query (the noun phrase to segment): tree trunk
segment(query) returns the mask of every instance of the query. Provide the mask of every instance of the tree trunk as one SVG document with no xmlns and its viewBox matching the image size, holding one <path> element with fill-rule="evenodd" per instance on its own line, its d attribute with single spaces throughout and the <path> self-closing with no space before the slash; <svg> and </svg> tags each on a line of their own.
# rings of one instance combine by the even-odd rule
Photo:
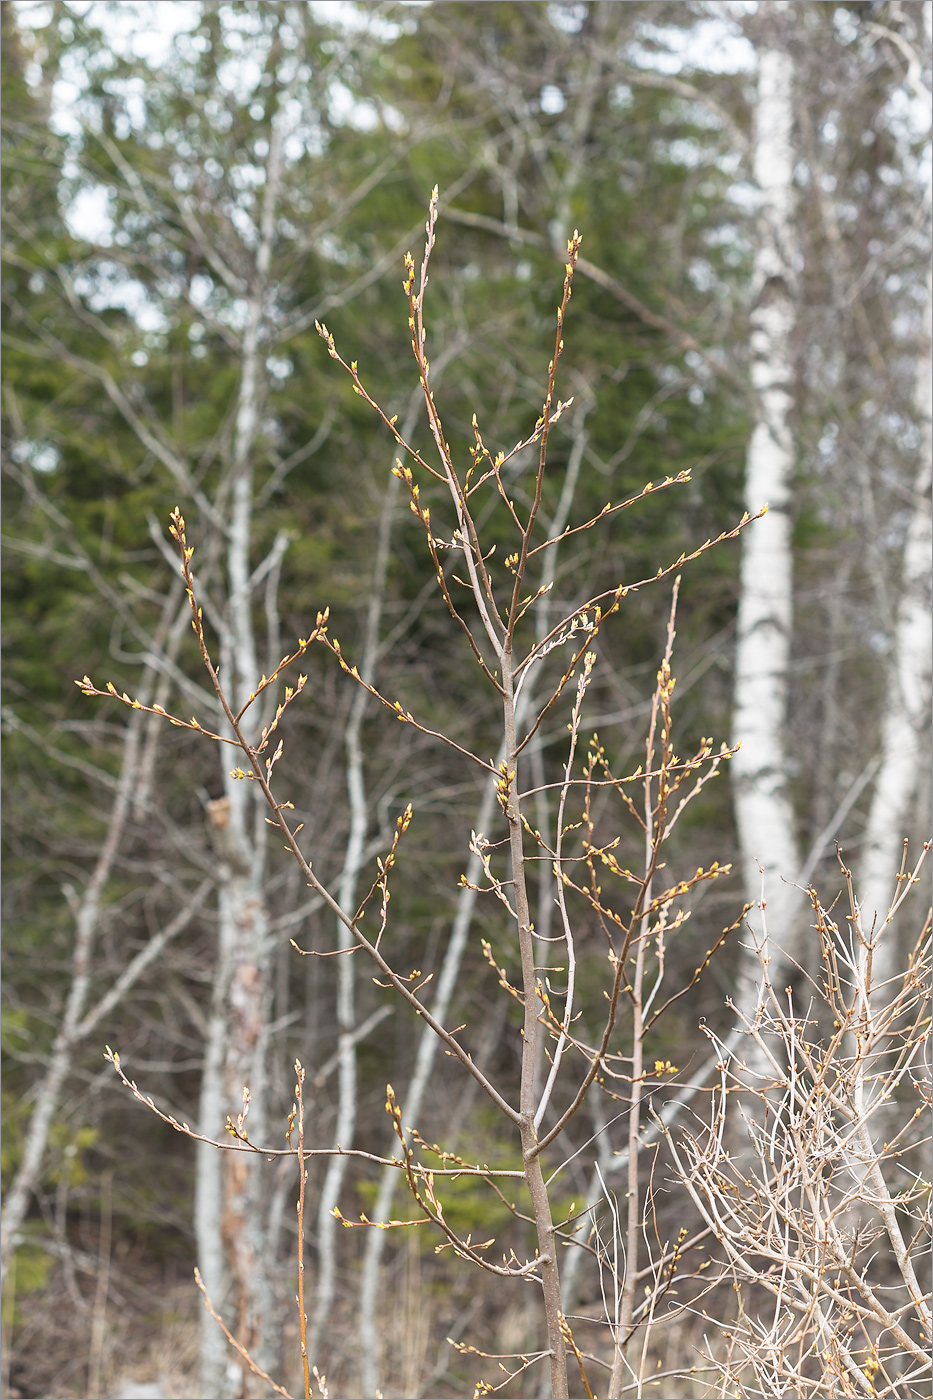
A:
<svg viewBox="0 0 933 1400">
<path fill-rule="evenodd" d="M 254 1141 L 266 1140 L 266 1057 L 271 1006 L 271 947 L 264 901 L 266 834 L 265 814 L 252 785 L 231 776 L 226 749 L 220 753 L 225 796 L 208 804 L 208 819 L 219 860 L 218 955 L 202 1081 L 200 1131 L 212 1138 L 223 1133 L 226 1116 L 235 1117 L 249 1105 L 246 1129 Z M 261 341 L 281 170 L 283 133 L 281 115 L 273 124 L 257 248 L 248 299 L 230 476 L 231 492 L 227 556 L 227 603 L 222 624 L 220 665 L 235 711 L 245 704 L 259 681 L 251 580 L 251 539 L 253 508 L 253 455 L 259 430 L 261 395 Z M 277 1363 L 277 1320 L 274 1310 L 262 1158 L 244 1153 L 213 1154 L 207 1149 L 198 1152 L 199 1180 L 196 1187 L 196 1229 L 201 1276 L 216 1307 L 222 1306 L 230 1282 L 235 1288 L 233 1332 L 264 1370 Z M 204 1396 L 247 1397 L 264 1393 L 259 1381 L 217 1341 L 217 1326 L 205 1311 L 202 1320 L 201 1372 Z M 246 715 L 244 730 L 256 742 L 263 722 L 259 704 Z"/>
<path fill-rule="evenodd" d="M 796 878 L 800 865 L 787 782 L 788 770 L 785 735 L 792 612 L 792 531 L 791 508 L 794 447 L 790 422 L 793 370 L 790 345 L 794 321 L 792 147 L 793 61 L 780 42 L 782 26 L 774 12 L 788 8 L 777 2 L 770 7 L 761 41 L 755 124 L 754 171 L 760 194 L 758 238 L 755 257 L 751 338 L 754 425 L 747 457 L 745 504 L 751 514 L 768 502 L 768 513 L 743 532 L 736 651 L 733 733 L 743 746 L 732 761 L 735 813 L 746 899 L 758 903 L 764 893 L 768 906 L 766 919 L 752 917 L 758 934 L 765 927 L 786 960 L 798 954 L 797 914 L 801 897 L 787 882 Z M 743 1005 L 753 998 L 758 969 L 757 959 L 746 959 L 739 996 Z"/>
<path fill-rule="evenodd" d="M 858 887 L 864 933 L 882 926 L 897 892 L 895 876 L 900 867 L 903 846 L 921 774 L 928 770 L 923 760 L 930 702 L 931 630 L 930 570 L 933 547 L 930 504 L 933 451 L 931 333 L 933 329 L 933 272 L 928 268 L 923 336 L 915 387 L 915 408 L 920 429 L 919 466 L 914 488 L 914 502 L 904 547 L 903 564 L 885 694 L 880 747 L 880 762 L 872 797 L 861 856 Z M 881 939 L 874 957 L 874 984 L 879 987 L 898 972 L 897 938 L 893 927 Z M 933 2 L 926 0 L 923 6 L 926 46 L 930 47 Z M 933 190 L 928 182 L 926 193 L 927 218 L 933 208 Z M 919 96 L 929 102 L 929 96 L 918 77 Z"/>
<path fill-rule="evenodd" d="M 349 839 L 337 893 L 338 902 L 343 910 L 355 910 L 358 880 L 363 860 L 368 819 L 363 773 L 361 731 L 368 698 L 366 690 L 358 689 L 353 699 L 345 737 L 347 781 L 351 818 Z M 315 1306 L 308 1333 L 308 1353 L 316 1362 L 320 1343 L 328 1324 L 335 1294 L 337 1222 L 334 1213 L 346 1173 L 347 1157 L 331 1157 L 319 1200 L 317 1224 L 318 1273 Z M 334 1143 L 347 1149 L 353 1145 L 357 1108 L 356 1021 L 354 998 L 355 959 L 348 956 L 337 959 L 338 1081 L 338 1106 Z M 399 479 L 390 471 L 382 508 L 376 557 L 373 570 L 360 675 L 367 684 L 373 684 L 388 570 L 391 529 L 397 506 Z M 420 392 L 413 398 L 400 432 L 407 441 L 412 435 L 421 406 Z M 355 943 L 343 922 L 337 921 L 337 947 L 348 949 Z"/>
<path fill-rule="evenodd" d="M 102 901 L 139 787 L 143 714 L 132 713 L 124 731 L 122 764 L 106 833 L 92 875 L 75 908 L 75 937 L 72 953 L 71 976 L 64 1012 L 46 1072 L 40 1083 L 24 1141 L 23 1155 L 4 1202 L 0 1243 L 0 1263 L 4 1277 L 42 1170 L 50 1129 L 73 1065 L 75 1047 L 99 1021 L 102 1007 L 108 1001 L 115 987 L 89 1013 L 86 1008 L 93 988 L 92 961 Z M 139 696 L 143 704 L 151 704 L 158 680 L 157 662 L 176 635 L 180 601 L 184 602 L 183 618 L 187 613 L 187 604 L 177 588 L 171 590 L 164 605 L 162 619 L 151 645 L 152 662 L 146 667 L 141 678 Z M 177 920 L 162 934 L 154 935 L 150 948 L 137 955 L 114 985 L 125 993 L 148 964 L 152 953 L 172 936 Z"/>
<path fill-rule="evenodd" d="M 19 1239 L 19 1235 L 33 1192 L 40 1178 L 51 1125 L 60 1103 L 63 1088 L 72 1067 L 76 1032 L 90 995 L 92 984 L 92 957 L 103 893 L 110 875 L 128 816 L 137 774 L 142 715 L 135 713 L 131 715 L 124 731 L 122 768 L 106 834 L 91 878 L 77 905 L 70 981 L 63 1019 L 55 1039 L 47 1071 L 40 1084 L 25 1137 L 22 1159 L 4 1203 L 1 1254 L 4 1275 Z"/>
</svg>

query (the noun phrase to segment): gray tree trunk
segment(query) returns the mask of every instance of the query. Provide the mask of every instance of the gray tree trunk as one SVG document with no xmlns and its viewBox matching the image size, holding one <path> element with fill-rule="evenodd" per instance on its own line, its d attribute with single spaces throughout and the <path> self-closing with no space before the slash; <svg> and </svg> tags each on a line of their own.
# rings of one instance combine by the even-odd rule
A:
<svg viewBox="0 0 933 1400">
<path fill-rule="evenodd" d="M 350 833 L 337 893 L 338 902 L 345 911 L 356 907 L 356 892 L 363 861 L 368 821 L 361 741 L 362 724 L 369 696 L 361 687 L 354 696 L 345 736 L 347 779 L 351 818 Z M 317 1229 L 318 1273 L 315 1302 L 308 1333 L 308 1354 L 316 1360 L 320 1343 L 328 1324 L 335 1294 L 337 1221 L 333 1213 L 339 1199 L 348 1159 L 337 1155 L 330 1160 L 318 1204 Z M 353 1145 L 357 1109 L 356 1024 L 354 985 L 355 959 L 348 956 L 337 959 L 338 1083 L 338 1105 L 334 1143 L 347 1149 Z M 374 681 L 390 552 L 391 529 L 397 506 L 399 480 L 390 470 L 381 513 L 378 542 L 371 584 L 360 676 L 369 685 Z M 401 429 L 403 438 L 410 440 L 422 402 L 420 392 L 413 398 Z M 337 920 L 337 947 L 349 949 L 354 941 L 343 923 Z"/>
<path fill-rule="evenodd" d="M 915 409 L 920 432 L 920 463 L 914 487 L 914 502 L 907 530 L 882 719 L 879 768 L 875 782 L 861 854 L 858 889 L 864 931 L 882 928 L 897 891 L 895 878 L 901 864 L 903 844 L 919 784 L 929 774 L 923 751 L 928 750 L 932 621 L 931 608 L 931 470 L 933 455 L 931 333 L 933 329 L 933 270 L 928 268 L 923 343 L 918 362 L 915 391 Z M 877 987 L 898 973 L 896 929 L 885 929 L 874 957 L 874 982 Z M 930 49 L 933 2 L 924 0 L 925 46 Z M 918 71 L 912 74 L 915 96 L 929 104 L 929 97 Z M 933 190 L 928 182 L 926 193 L 927 216 L 933 212 Z"/>
</svg>

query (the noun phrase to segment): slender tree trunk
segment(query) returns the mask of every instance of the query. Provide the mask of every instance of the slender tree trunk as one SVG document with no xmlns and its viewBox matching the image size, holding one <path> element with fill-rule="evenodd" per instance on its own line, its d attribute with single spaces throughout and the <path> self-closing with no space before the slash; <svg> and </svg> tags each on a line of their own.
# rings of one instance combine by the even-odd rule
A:
<svg viewBox="0 0 933 1400">
<path fill-rule="evenodd" d="M 54 1042 L 48 1068 L 38 1088 L 25 1137 L 22 1158 L 4 1202 L 0 1243 L 0 1259 L 4 1276 L 41 1172 L 51 1126 L 60 1104 L 64 1086 L 72 1068 L 76 1043 L 82 1038 L 82 1024 L 93 985 L 92 960 L 103 897 L 126 826 L 138 784 L 143 718 L 142 712 L 132 713 L 124 731 L 122 766 L 106 832 L 93 873 L 75 908 L 75 938 L 72 954 L 71 979 L 62 1020 Z M 172 590 L 165 603 L 161 623 L 152 644 L 153 661 L 143 672 L 138 698 L 150 705 L 158 675 L 156 661 L 165 644 L 179 606 L 179 590 Z"/>
<path fill-rule="evenodd" d="M 618 1322 L 614 1330 L 615 1352 L 608 1390 L 610 1400 L 619 1400 L 630 1375 L 624 1338 L 631 1332 L 637 1306 L 637 1289 L 642 1206 L 639 1173 L 639 1158 L 644 1046 L 643 994 L 645 962 L 645 938 L 640 938 L 637 945 L 631 995 L 632 1017 L 632 1076 L 629 1094 L 626 1210 L 624 1268 Z M 650 905 L 651 887 L 649 883 L 644 902 Z M 650 835 L 645 842 L 650 848 Z"/>
<path fill-rule="evenodd" d="M 781 42 L 781 12 L 788 8 L 777 0 L 768 8 L 762 32 L 755 123 L 754 172 L 760 192 L 759 230 L 755 259 L 751 337 L 754 426 L 747 456 L 745 506 L 753 514 L 768 502 L 768 513 L 743 533 L 736 652 L 733 732 L 742 747 L 731 763 L 736 821 L 747 901 L 759 901 L 764 886 L 768 934 L 787 959 L 798 954 L 797 915 L 800 897 L 790 884 L 800 868 L 792 807 L 787 790 L 788 767 L 785 734 L 792 613 L 792 528 L 791 511 L 794 446 L 790 422 L 793 374 L 791 339 L 794 324 L 793 217 L 793 61 Z M 751 958 L 744 969 L 739 995 L 744 1005 L 753 997 L 759 964 Z M 762 919 L 753 920 L 760 933 Z"/>
<path fill-rule="evenodd" d="M 361 1394 L 374 1396 L 380 1387 L 380 1365 L 379 1287 L 381 1264 L 386 1242 L 386 1231 L 375 1229 L 367 1232 L 358 1306 Z M 459 893 L 457 910 L 437 984 L 437 991 L 430 1010 L 434 1019 L 443 1024 L 455 989 L 472 922 L 477 896 L 475 888 L 482 876 L 482 863 L 476 855 L 471 855 L 466 872 L 467 885 Z M 430 1082 L 439 1043 L 438 1038 L 428 1026 L 421 1033 L 413 1073 L 402 1102 L 406 1122 L 417 1123 Z M 378 1222 L 390 1217 L 396 1191 L 400 1183 L 397 1169 L 384 1167 L 371 1217 Z M 494 782 L 488 782 L 472 828 L 480 833 L 489 830 L 496 808 Z"/>
<path fill-rule="evenodd" d="M 931 464 L 933 460 L 931 337 L 933 330 L 933 272 L 928 267 L 923 340 L 916 377 L 915 406 L 920 432 L 920 464 L 914 488 L 914 502 L 906 537 L 881 728 L 880 761 L 867 822 L 858 887 L 864 932 L 882 925 L 896 894 L 896 874 L 901 864 L 903 842 L 921 777 L 928 769 L 922 760 L 928 723 L 933 622 L 930 593 L 931 552 Z M 874 982 L 877 987 L 896 974 L 898 967 L 896 934 L 892 927 L 881 940 L 874 956 Z M 926 45 L 930 47 L 933 4 L 928 0 L 923 5 Z M 933 210 L 933 191 L 928 183 L 926 194 L 927 214 Z M 929 100 L 918 78 L 921 94 Z"/>
<path fill-rule="evenodd" d="M 374 1228 L 367 1235 L 358 1306 L 361 1386 L 365 1395 L 375 1395 L 380 1387 L 380 1359 L 378 1306 L 380 1273 L 386 1242 L 386 1232 Z M 457 981 L 472 922 L 477 896 L 475 887 L 482 876 L 482 862 L 472 853 L 466 871 L 466 885 L 461 888 L 453 926 L 437 984 L 437 993 L 431 1009 L 436 1021 L 444 1022 Z M 561 496 L 555 515 L 548 525 L 548 535 L 555 538 L 562 532 L 569 518 L 586 444 L 585 420 L 591 401 L 585 397 L 583 411 L 579 414 Z M 413 1072 L 404 1100 L 406 1120 L 417 1124 L 430 1081 L 438 1045 L 437 1037 L 427 1026 L 421 1034 Z M 375 1221 L 388 1220 L 399 1181 L 398 1171 L 387 1167 L 382 1174 L 372 1216 Z M 488 832 L 496 810 L 495 782 L 488 783 L 471 828 L 477 832 Z M 532 706 L 533 687 L 529 678 L 516 706 L 516 722 L 520 724 Z M 559 550 L 555 547 L 546 553 L 542 583 L 553 583 Z M 538 636 L 546 635 L 548 594 L 544 596 L 537 626 Z M 497 755 L 496 766 L 506 758 L 503 746 Z M 550 881 L 541 892 L 541 902 L 548 897 Z M 540 1075 L 540 1064 L 536 1066 L 536 1082 Z M 539 821 L 539 830 L 547 830 Z"/>
<path fill-rule="evenodd" d="M 587 443 L 586 418 L 593 405 L 593 394 L 583 385 L 582 402 L 576 411 L 573 422 L 573 438 L 560 499 L 554 516 L 547 526 L 548 537 L 558 538 L 567 524 Z M 539 727 L 528 747 L 532 783 L 535 789 L 535 826 L 552 849 L 551 804 L 546 782 L 543 733 Z M 539 861 L 537 871 L 537 916 L 534 930 L 544 953 L 544 964 L 550 963 L 550 942 L 556 887 L 555 877 L 548 861 Z M 552 624 L 551 594 L 548 590 L 541 598 L 536 609 L 536 637 L 539 643 L 546 637 Z M 555 547 L 545 553 L 540 586 L 551 589 L 555 579 L 559 548 Z M 540 1101 L 546 1072 L 545 1041 L 540 1037 L 535 1072 L 536 1102 Z M 522 697 L 523 706 L 533 712 L 536 706 L 536 687 L 530 678 L 526 696 Z"/>
<path fill-rule="evenodd" d="M 519 799 L 519 773 L 517 727 L 511 638 L 507 638 L 502 659 L 505 764 L 509 779 L 509 797 L 505 815 L 508 822 L 513 896 L 522 969 L 522 986 L 525 1004 L 524 1015 L 520 1101 L 521 1124 L 520 1129 L 525 1178 L 531 1200 L 537 1237 L 548 1344 L 552 1397 L 558 1400 L 568 1396 L 566 1344 L 560 1325 L 562 1313 L 557 1247 L 535 1124 L 535 1072 L 540 1025 L 536 978 L 534 941 L 527 889 Z"/>
<path fill-rule="evenodd" d="M 345 735 L 348 791 L 351 817 L 349 839 L 337 895 L 341 909 L 355 909 L 357 886 L 365 848 L 368 814 L 364 783 L 361 733 L 368 697 L 362 687 L 355 692 Z M 317 1224 L 318 1273 L 315 1307 L 308 1334 L 308 1354 L 316 1360 L 320 1343 L 328 1324 L 335 1294 L 337 1222 L 334 1213 L 346 1173 L 347 1157 L 331 1157 L 319 1200 Z M 335 1144 L 347 1148 L 353 1145 L 357 1107 L 356 1024 L 354 988 L 355 959 L 349 956 L 337 958 L 337 1008 L 339 1065 L 338 1109 L 334 1135 Z M 390 471 L 381 513 L 376 557 L 373 570 L 360 674 L 365 683 L 372 684 L 376 665 L 390 553 L 391 530 L 397 506 L 399 479 Z M 407 441 L 411 438 L 421 406 L 420 390 L 413 398 L 400 432 Z M 355 943 L 345 925 L 337 920 L 337 947 L 349 949 Z"/>
<path fill-rule="evenodd" d="M 198 1142 L 196 1152 L 196 1175 L 194 1197 L 194 1226 L 199 1269 L 206 1291 L 222 1314 L 227 1300 L 228 1276 L 225 1263 L 221 1226 L 224 1190 L 224 1155 L 206 1143 Z M 198 1117 L 198 1131 L 214 1138 L 222 1129 L 227 1108 L 224 1090 L 224 1051 L 230 978 L 231 952 L 219 935 L 217 961 L 214 972 L 211 1005 L 201 1078 Z M 201 1317 L 200 1360 L 201 1393 L 205 1400 L 213 1396 L 222 1397 L 230 1395 L 226 1374 L 228 1348 L 222 1333 L 205 1312 Z"/>
<path fill-rule="evenodd" d="M 263 893 L 267 826 L 251 785 L 231 777 L 226 752 L 221 753 L 224 796 L 208 806 L 208 818 L 219 859 L 218 956 L 202 1081 L 200 1131 L 212 1137 L 222 1132 L 225 1118 L 243 1112 L 247 1090 L 250 1110 L 245 1127 L 254 1141 L 266 1138 L 266 1059 L 271 1002 L 271 948 Z M 251 579 L 251 535 L 253 508 L 253 461 L 261 404 L 261 334 L 265 313 L 284 135 L 281 116 L 273 124 L 256 256 L 248 298 L 232 458 L 227 557 L 228 598 L 222 625 L 221 665 L 235 709 L 242 707 L 259 680 Z M 266 1224 L 263 1159 L 240 1153 L 213 1154 L 207 1149 L 199 1152 L 195 1202 L 199 1265 L 208 1292 L 221 1307 L 231 1281 L 235 1288 L 235 1335 L 265 1370 L 277 1361 L 275 1341 L 277 1330 Z M 201 1371 L 204 1396 L 251 1396 L 263 1393 L 256 1378 L 236 1360 L 230 1362 L 215 1324 L 206 1311 L 202 1319 Z M 259 712 L 249 713 L 246 728 L 257 739 L 262 720 Z"/>
<path fill-rule="evenodd" d="M 4 1272 L 16 1247 L 32 1194 L 40 1177 L 51 1124 L 60 1104 L 63 1087 L 73 1065 L 75 1033 L 88 1001 L 92 985 L 92 958 L 104 889 L 110 876 L 129 813 L 137 773 L 142 715 L 133 713 L 125 727 L 122 769 L 106 835 L 91 878 L 77 905 L 70 981 L 64 1015 L 54 1043 L 47 1071 L 40 1084 L 26 1132 L 22 1159 L 6 1198 L 3 1211 L 2 1258 Z"/>
</svg>

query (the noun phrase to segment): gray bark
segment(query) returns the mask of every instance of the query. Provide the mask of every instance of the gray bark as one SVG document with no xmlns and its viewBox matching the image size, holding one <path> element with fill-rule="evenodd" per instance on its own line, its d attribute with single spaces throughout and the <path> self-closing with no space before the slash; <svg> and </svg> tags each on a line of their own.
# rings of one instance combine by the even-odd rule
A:
<svg viewBox="0 0 933 1400">
<path fill-rule="evenodd" d="M 103 897 L 137 792 L 144 716 L 138 711 L 131 714 L 124 732 L 122 764 L 105 836 L 93 871 L 83 893 L 75 899 L 75 930 L 70 980 L 64 1012 L 45 1074 L 39 1084 L 24 1141 L 23 1154 L 4 1202 L 0 1240 L 0 1262 L 4 1274 L 15 1250 L 32 1195 L 41 1176 L 49 1133 L 74 1061 L 75 1049 L 97 1024 L 111 1002 L 116 988 L 124 996 L 156 955 L 188 920 L 175 921 L 136 956 L 109 990 L 89 1012 L 88 1003 L 93 991 L 93 956 Z M 159 657 L 167 638 L 175 630 L 171 624 L 179 609 L 178 591 L 173 589 L 165 603 L 161 626 L 152 641 L 149 663 L 143 672 L 138 699 L 150 705 L 158 676 Z"/>
<path fill-rule="evenodd" d="M 337 892 L 338 903 L 346 912 L 355 909 L 357 887 L 364 856 L 368 819 L 368 809 L 364 783 L 361 732 L 369 694 L 360 687 L 354 696 L 346 731 L 347 781 L 351 818 L 349 839 Z M 317 1220 L 318 1273 L 315 1306 L 308 1332 L 308 1354 L 315 1360 L 328 1323 L 335 1294 L 337 1220 L 333 1215 L 346 1173 L 347 1157 L 335 1156 L 330 1160 L 320 1196 Z M 334 1143 L 347 1149 L 353 1145 L 357 1109 L 356 1024 L 354 984 L 355 959 L 347 955 L 337 959 L 338 1107 Z M 358 670 L 364 682 L 372 685 L 375 673 L 390 552 L 390 536 L 397 505 L 399 479 L 390 471 L 382 508 L 361 663 Z M 400 432 L 407 441 L 412 436 L 421 404 L 420 390 L 413 398 Z M 347 927 L 337 920 L 337 948 L 348 949 L 355 944 Z"/>
<path fill-rule="evenodd" d="M 874 983 L 877 988 L 896 976 L 899 967 L 896 928 L 886 926 L 888 912 L 898 893 L 896 876 L 901 864 L 903 844 L 921 777 L 929 771 L 923 755 L 928 743 L 931 657 L 931 555 L 933 551 L 930 502 L 933 453 L 931 334 L 933 330 L 933 271 L 928 267 L 923 335 L 915 386 L 915 410 L 920 431 L 919 466 L 914 486 L 914 498 L 904 548 L 902 573 L 895 618 L 881 730 L 880 757 L 860 860 L 858 891 L 864 933 L 875 927 L 880 936 L 874 959 Z M 929 96 L 921 80 L 919 60 L 909 73 L 917 98 L 929 103 Z M 926 47 L 930 46 L 933 4 L 928 0 L 923 5 Z M 928 182 L 925 197 L 928 220 L 933 208 L 933 192 Z"/>
</svg>

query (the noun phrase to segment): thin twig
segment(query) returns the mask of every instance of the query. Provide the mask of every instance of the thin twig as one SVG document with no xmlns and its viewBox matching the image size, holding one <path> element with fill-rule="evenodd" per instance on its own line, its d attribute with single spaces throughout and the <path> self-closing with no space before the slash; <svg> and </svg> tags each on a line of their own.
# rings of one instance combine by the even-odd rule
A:
<svg viewBox="0 0 933 1400">
<path fill-rule="evenodd" d="M 228 1341 L 246 1363 L 252 1372 L 265 1381 L 284 1400 L 293 1400 L 289 1392 L 279 1385 L 253 1361 L 245 1347 L 232 1335 L 215 1309 L 203 1283 L 199 1269 L 195 1266 L 194 1273 L 195 1281 L 203 1297 L 207 1310 L 220 1327 Z M 309 1395 L 310 1391 L 306 1389 L 305 1394 Z"/>
</svg>

